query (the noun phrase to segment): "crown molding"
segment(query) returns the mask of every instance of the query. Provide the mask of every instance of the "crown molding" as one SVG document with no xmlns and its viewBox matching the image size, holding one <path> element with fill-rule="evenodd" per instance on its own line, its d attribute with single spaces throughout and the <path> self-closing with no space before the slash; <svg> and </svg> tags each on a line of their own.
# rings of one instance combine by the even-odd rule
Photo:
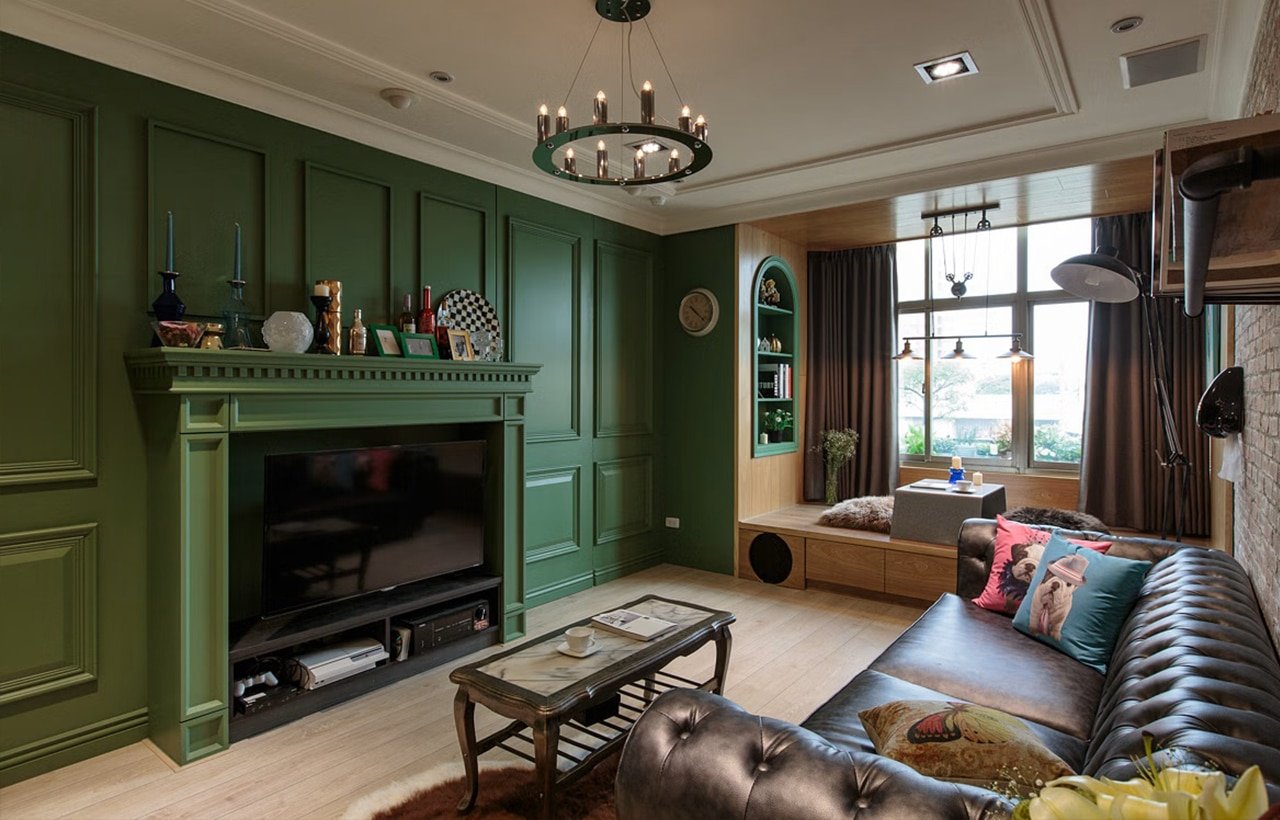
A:
<svg viewBox="0 0 1280 820">
<path fill-rule="evenodd" d="M 1079 112 L 1079 103 L 1073 88 L 1062 51 L 1061 41 L 1046 0 L 1018 0 L 1024 24 L 1031 39 L 1045 79 L 1054 100 L 1056 110 L 1062 114 L 1073 114 Z"/>
<path fill-rule="evenodd" d="M 5 0 L 5 12 L 0 17 L 0 28 L 9 33 L 101 63 L 242 106 L 477 179 L 655 233 L 663 232 L 664 221 L 656 209 L 592 193 L 589 186 L 567 186 L 531 168 L 525 170 L 348 108 L 136 34 L 33 0 Z M 194 0 L 203 3 L 225 0 Z"/>
<path fill-rule="evenodd" d="M 1217 24 L 1209 42 L 1214 52 L 1210 61 L 1210 98 L 1206 113 L 1210 120 L 1234 119 L 1245 115 L 1244 106 L 1251 62 L 1261 36 L 1262 17 L 1266 6 L 1265 0 L 1222 0 L 1218 8 Z"/>
</svg>

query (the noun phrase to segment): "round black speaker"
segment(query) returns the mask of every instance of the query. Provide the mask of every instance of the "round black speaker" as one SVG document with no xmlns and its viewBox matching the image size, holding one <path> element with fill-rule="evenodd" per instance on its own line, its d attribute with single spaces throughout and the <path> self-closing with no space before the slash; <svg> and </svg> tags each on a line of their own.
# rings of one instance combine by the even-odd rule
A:
<svg viewBox="0 0 1280 820">
<path fill-rule="evenodd" d="M 748 556 L 750 565 L 756 576 L 765 583 L 779 584 L 785 581 L 792 571 L 793 563 L 790 550 L 786 542 L 777 534 L 763 533 L 754 538 L 750 544 Z"/>
</svg>

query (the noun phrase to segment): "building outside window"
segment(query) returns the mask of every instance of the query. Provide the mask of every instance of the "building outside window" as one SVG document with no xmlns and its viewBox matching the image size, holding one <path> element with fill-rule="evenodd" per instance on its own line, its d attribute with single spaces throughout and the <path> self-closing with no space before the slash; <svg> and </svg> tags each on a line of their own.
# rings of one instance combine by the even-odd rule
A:
<svg viewBox="0 0 1280 820">
<path fill-rule="evenodd" d="M 1055 286 L 1048 272 L 1065 258 L 1091 250 L 1090 218 L 968 233 L 948 233 L 938 239 L 901 242 L 897 244 L 898 334 L 903 337 L 930 335 L 944 337 L 929 343 L 912 342 L 919 359 L 898 362 L 898 432 L 900 458 L 905 462 L 942 464 L 958 454 L 971 464 L 1027 469 L 1078 470 L 1081 450 L 1089 305 Z M 975 358 L 943 358 L 955 350 L 956 336 L 1021 333 L 1023 349 L 1035 355 L 1031 362 L 996 358 L 1011 347 L 1009 337 L 963 339 L 964 351 Z M 954 297 L 949 273 L 958 281 L 971 272 L 965 295 Z"/>
</svg>

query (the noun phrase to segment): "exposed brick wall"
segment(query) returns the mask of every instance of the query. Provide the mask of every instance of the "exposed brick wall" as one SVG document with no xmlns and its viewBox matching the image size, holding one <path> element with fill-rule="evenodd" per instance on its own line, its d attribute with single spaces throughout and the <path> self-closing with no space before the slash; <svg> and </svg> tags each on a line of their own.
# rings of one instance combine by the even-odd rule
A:
<svg viewBox="0 0 1280 820">
<path fill-rule="evenodd" d="M 1245 479 L 1236 485 L 1234 512 L 1235 555 L 1249 573 L 1270 628 L 1272 640 L 1280 647 L 1280 306 L 1239 306 L 1236 310 L 1235 362 L 1245 370 L 1246 420 L 1243 442 L 1245 465 Z M 1280 109 L 1280 0 L 1269 0 L 1263 14 L 1246 97 L 1246 114 Z"/>
</svg>

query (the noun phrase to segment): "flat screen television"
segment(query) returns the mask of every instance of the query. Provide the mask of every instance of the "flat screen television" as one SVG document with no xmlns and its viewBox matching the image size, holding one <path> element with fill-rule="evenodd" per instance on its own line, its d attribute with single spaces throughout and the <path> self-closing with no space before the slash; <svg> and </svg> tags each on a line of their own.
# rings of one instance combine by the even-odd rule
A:
<svg viewBox="0 0 1280 820">
<path fill-rule="evenodd" d="M 262 557 L 262 616 L 267 617 L 332 602 L 478 566 L 483 562 L 486 444 L 482 441 L 455 442 L 267 455 L 265 459 L 264 531 Z"/>
</svg>

